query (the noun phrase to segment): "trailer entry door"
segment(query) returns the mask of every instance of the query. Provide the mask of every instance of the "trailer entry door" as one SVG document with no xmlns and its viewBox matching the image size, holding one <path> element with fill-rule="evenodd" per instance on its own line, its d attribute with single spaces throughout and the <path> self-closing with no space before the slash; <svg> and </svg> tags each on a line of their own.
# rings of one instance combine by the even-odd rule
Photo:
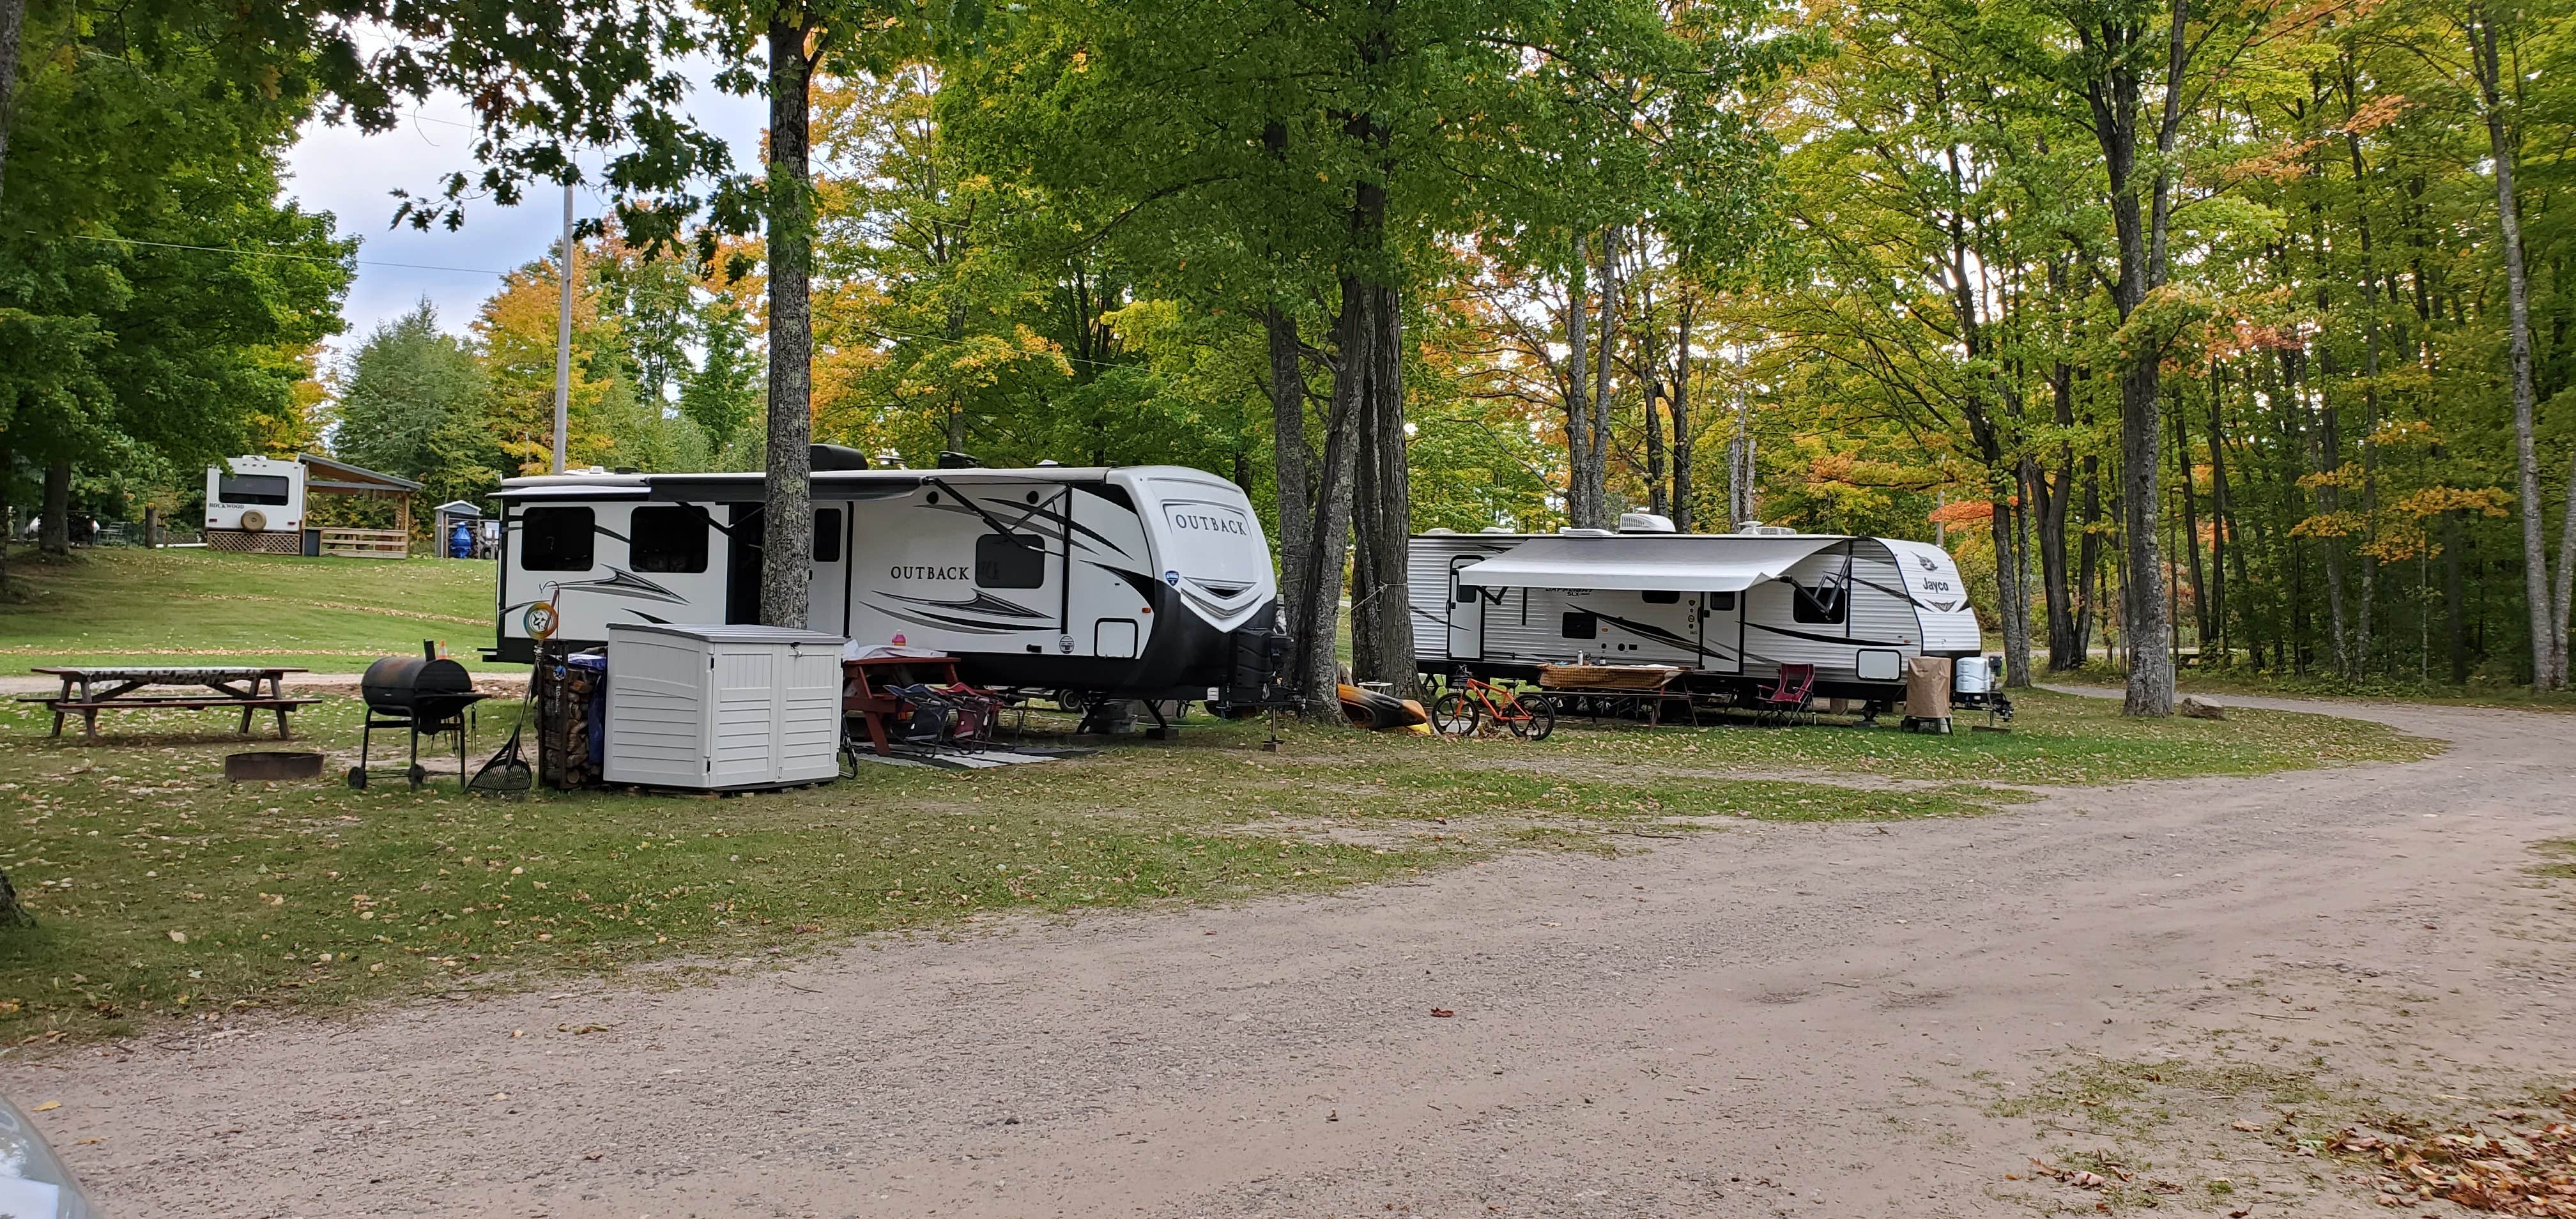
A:
<svg viewBox="0 0 2576 1219">
<path fill-rule="evenodd" d="M 1483 561 L 1484 555 L 1453 556 L 1449 562 L 1449 601 L 1447 617 L 1448 628 L 1446 652 L 1452 660 L 1473 661 L 1481 659 L 1484 609 L 1491 599 L 1499 597 L 1502 590 L 1462 584 L 1457 576 L 1461 569 Z"/>
</svg>

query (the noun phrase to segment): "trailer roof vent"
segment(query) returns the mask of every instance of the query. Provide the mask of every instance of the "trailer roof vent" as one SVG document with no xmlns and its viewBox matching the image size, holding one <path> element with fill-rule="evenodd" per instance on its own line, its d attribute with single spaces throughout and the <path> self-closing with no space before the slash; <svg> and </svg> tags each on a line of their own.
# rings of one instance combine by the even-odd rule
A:
<svg viewBox="0 0 2576 1219">
<path fill-rule="evenodd" d="M 1483 534 L 1511 534 L 1515 532 L 1512 528 L 1500 525 L 1489 525 L 1478 531 Z"/>
<path fill-rule="evenodd" d="M 1670 518 L 1660 514 L 1632 512 L 1622 514 L 1618 521 L 1618 533 L 1659 533 L 1668 534 L 1676 532 L 1674 524 Z"/>
<path fill-rule="evenodd" d="M 985 465 L 981 459 L 969 453 L 952 450 L 944 450 L 938 455 L 937 466 L 942 469 L 964 469 L 981 468 Z"/>
<path fill-rule="evenodd" d="M 1450 528 L 1434 526 L 1423 531 L 1425 536 L 1453 535 L 1456 531 Z"/>
<path fill-rule="evenodd" d="M 1743 535 L 1764 536 L 1795 536 L 1799 533 L 1795 528 L 1782 526 L 1767 525 L 1759 521 L 1748 520 L 1739 523 L 1736 533 Z"/>
<path fill-rule="evenodd" d="M 1611 531 L 1597 528 L 1572 527 L 1560 527 L 1559 535 L 1571 536 L 1600 537 L 1614 536 Z"/>
</svg>

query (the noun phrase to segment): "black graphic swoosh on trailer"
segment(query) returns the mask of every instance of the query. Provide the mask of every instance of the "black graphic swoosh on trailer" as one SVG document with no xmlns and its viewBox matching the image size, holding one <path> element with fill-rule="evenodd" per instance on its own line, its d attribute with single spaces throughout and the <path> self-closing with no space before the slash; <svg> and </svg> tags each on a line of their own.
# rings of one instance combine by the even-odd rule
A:
<svg viewBox="0 0 2576 1219">
<path fill-rule="evenodd" d="M 1895 648 L 1906 646 L 1898 642 L 1851 637 L 1840 637 L 1800 631 L 1747 621 L 1744 625 L 1749 629 L 1762 631 L 1781 636 L 1815 642 L 1854 647 Z"/>
<path fill-rule="evenodd" d="M 1013 623 L 993 623 L 946 615 L 922 613 L 903 608 L 865 601 L 869 608 L 885 615 L 921 626 L 983 634 L 1007 635 L 1028 633 L 1031 629 L 1028 625 Z"/>
<path fill-rule="evenodd" d="M 1115 575 L 1130 585 L 1140 597 L 1147 598 L 1149 605 L 1159 582 L 1150 574 L 1114 567 L 1085 558 L 1084 562 L 1091 566 Z"/>
<path fill-rule="evenodd" d="M 561 582 L 545 581 L 539 587 L 551 587 L 556 598 L 567 592 L 578 591 L 602 595 L 683 604 L 688 599 L 667 588 L 622 569 L 612 567 L 610 576 L 605 579 Z"/>
<path fill-rule="evenodd" d="M 1595 612 L 1596 618 L 1648 639 L 1669 644 L 1696 654 L 1724 660 L 1734 658 L 1722 649 L 1722 645 L 1703 645 L 1665 629 Z M 1722 650 L 1710 650 L 1715 646 Z"/>
<path fill-rule="evenodd" d="M 1027 608 L 978 590 L 971 601 L 957 602 L 889 593 L 882 595 L 924 610 L 951 610 L 963 613 L 980 613 L 1036 621 L 1053 622 L 1053 617 Z"/>
</svg>

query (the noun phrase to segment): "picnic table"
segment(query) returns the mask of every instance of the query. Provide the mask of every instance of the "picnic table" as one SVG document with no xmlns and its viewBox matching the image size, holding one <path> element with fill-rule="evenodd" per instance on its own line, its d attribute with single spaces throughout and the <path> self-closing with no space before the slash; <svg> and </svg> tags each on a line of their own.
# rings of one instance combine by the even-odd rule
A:
<svg viewBox="0 0 2576 1219">
<path fill-rule="evenodd" d="M 145 709 L 240 709 L 240 734 L 249 735 L 255 713 L 264 709 L 274 713 L 280 739 L 292 739 L 287 717 L 290 710 L 321 701 L 316 698 L 283 696 L 283 676 L 307 671 L 297 667 L 37 667 L 30 671 L 60 678 L 60 694 L 23 696 L 18 700 L 48 704 L 54 715 L 51 735 L 59 738 L 66 715 L 81 714 L 88 737 L 95 738 L 99 711 Z M 156 687 L 186 688 L 196 692 L 181 694 L 138 693 Z"/>
<path fill-rule="evenodd" d="M 1648 727 L 1659 726 L 1665 703 L 1678 701 L 1696 724 L 1696 704 L 1687 691 L 1674 688 L 1684 672 L 1678 667 L 1667 665 L 1548 664 L 1540 666 L 1539 687 L 1546 693 L 1562 696 L 1561 705 L 1580 705 L 1591 712 L 1596 722 L 1603 707 L 1625 704 L 1644 714 Z"/>
<path fill-rule="evenodd" d="M 844 672 L 843 707 L 845 716 L 861 719 L 874 752 L 882 756 L 892 755 L 890 727 L 903 711 L 903 702 L 897 691 L 908 685 L 954 686 L 960 683 L 954 656 L 932 652 L 900 652 L 888 647 L 883 654 L 841 661 Z"/>
</svg>

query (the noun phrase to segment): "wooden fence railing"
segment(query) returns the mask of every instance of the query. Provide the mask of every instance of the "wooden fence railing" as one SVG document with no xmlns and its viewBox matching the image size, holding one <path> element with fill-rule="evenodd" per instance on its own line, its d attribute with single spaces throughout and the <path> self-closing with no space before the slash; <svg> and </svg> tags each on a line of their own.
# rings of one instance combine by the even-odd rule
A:
<svg viewBox="0 0 2576 1219">
<path fill-rule="evenodd" d="M 319 548 L 325 556 L 403 559 L 408 557 L 409 533 L 405 530 L 355 529 L 324 528 L 320 530 Z"/>
</svg>

